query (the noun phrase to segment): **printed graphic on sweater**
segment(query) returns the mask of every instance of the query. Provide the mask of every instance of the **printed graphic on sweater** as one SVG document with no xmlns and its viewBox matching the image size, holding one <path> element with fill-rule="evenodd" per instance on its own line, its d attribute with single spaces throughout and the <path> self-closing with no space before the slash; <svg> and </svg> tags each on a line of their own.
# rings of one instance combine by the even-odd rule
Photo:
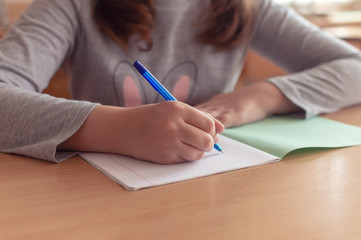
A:
<svg viewBox="0 0 361 240">
<path fill-rule="evenodd" d="M 134 68 L 131 63 L 122 60 L 117 66 L 114 72 L 113 78 L 114 90 L 119 106 L 130 107 L 138 106 L 143 104 L 152 103 L 163 101 L 162 96 L 153 89 L 150 85 Z M 196 64 L 190 61 L 185 61 L 177 64 L 169 70 L 163 79 L 155 76 L 173 95 L 178 101 L 186 102 L 188 100 L 192 97 L 197 76 L 197 69 Z"/>
</svg>

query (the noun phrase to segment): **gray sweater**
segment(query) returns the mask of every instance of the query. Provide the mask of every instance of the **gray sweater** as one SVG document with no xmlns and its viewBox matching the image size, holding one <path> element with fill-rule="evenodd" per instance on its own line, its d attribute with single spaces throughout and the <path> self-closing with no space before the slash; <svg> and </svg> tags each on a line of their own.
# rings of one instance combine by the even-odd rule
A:
<svg viewBox="0 0 361 240">
<path fill-rule="evenodd" d="M 197 43 L 194 39 L 199 30 L 193 24 L 198 21 L 200 13 L 207 5 L 209 1 L 197 1 L 176 0 L 172 1 L 156 0 L 156 22 L 153 34 L 154 46 L 149 52 L 140 51 L 139 47 L 144 46 L 144 42 L 135 36 L 130 39 L 131 44 L 128 54 L 124 53 L 120 47 L 101 34 L 91 15 L 91 0 L 35 0 L 23 15 L 0 42 L 0 151 L 21 154 L 41 159 L 58 162 L 70 157 L 76 153 L 57 151 L 57 146 L 77 131 L 96 104 L 123 106 L 127 107 L 162 101 L 160 97 L 136 72 L 131 65 L 134 60 L 140 60 L 180 100 L 193 105 L 209 99 L 213 95 L 232 91 L 241 72 L 247 51 L 251 49 L 266 57 L 292 74 L 268 79 L 273 83 L 294 103 L 304 109 L 307 118 L 361 102 L 361 79 L 361 54 L 357 49 L 322 32 L 289 9 L 269 0 L 257 0 L 257 15 L 251 38 L 247 44 L 222 52 L 215 52 L 212 46 Z M 58 99 L 41 93 L 60 66 L 70 77 L 70 89 L 73 100 Z"/>
</svg>

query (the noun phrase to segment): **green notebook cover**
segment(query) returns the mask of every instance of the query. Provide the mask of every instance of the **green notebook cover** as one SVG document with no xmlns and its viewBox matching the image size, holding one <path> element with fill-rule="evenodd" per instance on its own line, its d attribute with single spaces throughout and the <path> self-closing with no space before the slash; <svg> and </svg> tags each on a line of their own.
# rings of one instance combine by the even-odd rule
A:
<svg viewBox="0 0 361 240">
<path fill-rule="evenodd" d="M 281 158 L 295 150 L 313 148 L 334 148 L 358 145 L 361 145 L 361 128 L 321 117 L 315 117 L 308 119 L 303 119 L 286 116 L 273 116 L 261 121 L 233 128 L 226 129 L 222 134 L 229 137 L 254 147 Z"/>
</svg>

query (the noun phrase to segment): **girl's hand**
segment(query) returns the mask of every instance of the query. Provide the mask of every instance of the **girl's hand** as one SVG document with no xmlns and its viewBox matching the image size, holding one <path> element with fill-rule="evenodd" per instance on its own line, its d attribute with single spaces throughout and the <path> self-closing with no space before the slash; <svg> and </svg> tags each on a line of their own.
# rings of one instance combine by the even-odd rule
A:
<svg viewBox="0 0 361 240">
<path fill-rule="evenodd" d="M 59 149 L 116 153 L 130 156 L 140 159 L 163 164 L 187 161 L 195 161 L 201 159 L 205 151 L 211 151 L 217 138 L 217 134 L 224 130 L 223 125 L 209 115 L 198 110 L 186 104 L 175 101 L 169 101 L 156 104 L 152 104 L 131 108 L 124 108 L 105 106 L 96 106 L 80 129 L 71 137 L 59 146 Z"/>
<path fill-rule="evenodd" d="M 241 88 L 229 93 L 217 95 L 207 101 L 196 106 L 199 110 L 210 113 L 215 118 L 219 120 L 226 127 L 237 126 L 261 120 L 272 114 L 279 114 L 299 110 L 299 108 L 288 100 L 272 83 L 266 82 L 261 82 L 256 84 Z"/>
<path fill-rule="evenodd" d="M 187 161 L 193 161 L 201 159 L 205 152 L 211 151 L 215 143 L 217 134 L 223 131 L 224 127 L 219 121 L 204 113 L 186 104 L 175 101 L 168 101 L 157 104 L 146 105 L 134 108 L 128 109 L 128 122 L 126 132 L 127 142 L 122 144 L 122 146 L 127 146 L 123 151 L 128 155 L 141 159 L 147 160 L 159 163 L 173 163 Z"/>
</svg>

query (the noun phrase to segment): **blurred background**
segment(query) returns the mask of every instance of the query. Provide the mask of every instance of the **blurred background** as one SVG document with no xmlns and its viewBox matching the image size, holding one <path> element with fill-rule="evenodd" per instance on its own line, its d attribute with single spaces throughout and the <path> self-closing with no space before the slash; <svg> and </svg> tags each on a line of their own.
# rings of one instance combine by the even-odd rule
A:
<svg viewBox="0 0 361 240">
<path fill-rule="evenodd" d="M 280 3 L 291 7 L 300 14 L 326 32 L 336 37 L 346 41 L 358 48 L 361 49 L 361 0 L 274 0 Z M 251 51 L 248 55 L 245 67 L 239 82 L 239 86 L 255 82 L 264 80 L 265 78 L 287 74 L 284 71 L 260 56 Z M 262 69 L 258 68 L 262 65 Z"/>
<path fill-rule="evenodd" d="M 326 14 L 331 12 L 340 11 L 345 11 L 360 10 L 361 6 L 361 1 L 359 0 L 275 0 L 278 2 L 282 4 L 288 5 L 296 9 L 299 13 L 308 15 L 313 14 Z"/>
<path fill-rule="evenodd" d="M 338 38 L 345 40 L 356 47 L 361 49 L 361 0 L 274 0 L 280 3 L 287 5 L 293 8 L 311 22 L 317 25 L 326 32 Z M 266 78 L 285 74 L 284 71 L 255 53 L 250 51 L 247 56 L 247 61 L 239 81 L 238 87 L 255 82 L 264 80 Z M 33 0 L 0 0 L 0 37 L 5 33 L 7 28 L 16 21 L 16 20 L 31 2 Z M 55 75 L 49 86 L 44 92 L 59 97 L 69 98 L 66 76 L 59 70 Z"/>
</svg>

